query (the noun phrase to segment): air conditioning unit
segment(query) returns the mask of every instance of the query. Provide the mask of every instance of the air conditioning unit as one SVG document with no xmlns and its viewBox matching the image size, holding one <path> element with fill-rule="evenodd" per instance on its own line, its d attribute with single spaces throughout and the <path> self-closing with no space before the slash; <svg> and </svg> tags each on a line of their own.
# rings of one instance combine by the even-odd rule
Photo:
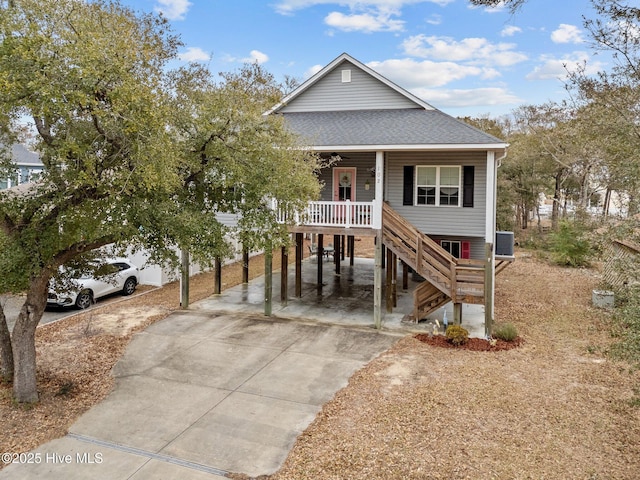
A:
<svg viewBox="0 0 640 480">
<path fill-rule="evenodd" d="M 501 256 L 514 256 L 514 236 L 513 232 L 503 231 L 496 232 L 495 250 L 495 254 Z"/>
</svg>

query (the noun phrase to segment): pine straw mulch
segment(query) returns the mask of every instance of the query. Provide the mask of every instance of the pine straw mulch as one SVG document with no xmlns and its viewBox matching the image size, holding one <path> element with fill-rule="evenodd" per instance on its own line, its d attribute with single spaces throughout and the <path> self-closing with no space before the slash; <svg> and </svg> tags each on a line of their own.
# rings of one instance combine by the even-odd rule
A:
<svg viewBox="0 0 640 480">
<path fill-rule="evenodd" d="M 483 338 L 468 338 L 466 342 L 460 345 L 455 345 L 447 340 L 444 335 L 432 335 L 424 334 L 416 334 L 414 338 L 422 342 L 436 347 L 458 349 L 458 350 L 495 352 L 509 350 L 519 347 L 524 341 L 520 336 L 511 341 L 506 341 L 499 339 L 488 340 Z"/>
<path fill-rule="evenodd" d="M 518 255 L 517 261 L 497 277 L 496 319 L 515 324 L 524 341 L 518 348 L 494 352 L 435 347 L 408 335 L 354 375 L 346 388 L 336 394 L 297 441 L 281 470 L 267 479 L 273 480 L 382 479 L 637 479 L 640 471 L 640 410 L 632 405 L 633 387 L 640 385 L 640 373 L 605 356 L 610 342 L 608 314 L 590 306 L 591 291 L 600 281 L 593 271 L 560 268 L 527 256 Z"/>
</svg>

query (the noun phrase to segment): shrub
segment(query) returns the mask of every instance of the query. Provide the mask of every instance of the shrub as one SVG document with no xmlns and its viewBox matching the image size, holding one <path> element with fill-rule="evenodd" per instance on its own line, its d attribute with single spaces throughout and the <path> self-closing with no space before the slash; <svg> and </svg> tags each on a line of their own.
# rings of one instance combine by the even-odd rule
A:
<svg viewBox="0 0 640 480">
<path fill-rule="evenodd" d="M 551 250 L 555 262 L 559 265 L 573 267 L 587 266 L 591 251 L 591 247 L 589 241 L 584 238 L 584 228 L 576 222 L 564 221 L 560 224 L 559 230 L 551 235 Z"/>
<path fill-rule="evenodd" d="M 516 328 L 513 324 L 509 323 L 497 325 L 493 327 L 493 335 L 495 338 L 503 340 L 509 342 L 514 341 L 518 337 L 518 333 Z"/>
<path fill-rule="evenodd" d="M 458 346 L 466 343 L 469 337 L 469 333 L 466 329 L 459 325 L 451 325 L 447 327 L 445 334 L 447 340 L 454 345 Z"/>
</svg>

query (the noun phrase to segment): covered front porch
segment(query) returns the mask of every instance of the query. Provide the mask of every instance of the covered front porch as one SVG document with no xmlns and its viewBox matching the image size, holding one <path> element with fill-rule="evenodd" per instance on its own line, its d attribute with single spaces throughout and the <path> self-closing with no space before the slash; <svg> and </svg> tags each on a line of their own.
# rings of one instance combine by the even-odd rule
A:
<svg viewBox="0 0 640 480">
<path fill-rule="evenodd" d="M 331 258 L 322 262 L 323 283 L 317 284 L 317 260 L 315 256 L 302 261 L 302 286 L 299 298 L 295 296 L 295 272 L 290 269 L 287 279 L 288 286 L 286 299 L 272 298 L 271 314 L 280 318 L 287 318 L 354 327 L 373 328 L 374 259 L 355 257 L 352 265 L 347 257 L 340 261 L 340 274 L 335 274 L 335 265 Z M 406 289 L 403 284 L 402 268 L 398 268 L 396 305 L 390 313 L 383 308 L 381 330 L 403 333 L 434 331 L 435 319 L 441 325 L 438 332 L 443 333 L 442 322 L 446 311 L 448 322 L 453 323 L 453 306 L 450 302 L 416 324 L 409 316 L 413 310 L 413 292 L 420 283 L 408 275 Z M 197 309 L 247 313 L 265 314 L 265 275 L 246 283 L 224 290 L 219 294 L 194 304 L 191 308 Z M 464 312 L 462 326 L 467 329 L 472 337 L 484 338 L 484 306 L 463 304 Z M 273 272 L 270 279 L 274 294 L 281 291 L 282 276 L 280 270 Z M 383 299 L 385 294 L 383 285 Z"/>
</svg>

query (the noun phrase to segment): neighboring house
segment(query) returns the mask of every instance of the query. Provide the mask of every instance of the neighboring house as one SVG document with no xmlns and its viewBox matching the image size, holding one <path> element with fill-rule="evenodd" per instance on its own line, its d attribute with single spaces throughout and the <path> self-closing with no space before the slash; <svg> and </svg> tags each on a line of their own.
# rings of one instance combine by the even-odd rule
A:
<svg viewBox="0 0 640 480">
<path fill-rule="evenodd" d="M 16 171 L 7 178 L 0 178 L 0 190 L 9 188 L 35 180 L 42 173 L 44 166 L 41 161 L 39 155 L 30 151 L 24 146 L 20 144 L 14 144 L 11 148 L 11 157 L 13 162 L 16 166 Z"/>
<path fill-rule="evenodd" d="M 640 281 L 640 274 L 638 268 L 640 264 L 640 245 L 628 240 L 615 240 L 606 245 L 604 250 L 603 275 L 603 280 L 608 287 L 620 288 L 630 286 L 637 286 Z"/>
<path fill-rule="evenodd" d="M 346 246 L 352 254 L 353 236 L 373 236 L 377 238 L 374 295 L 374 320 L 378 326 L 381 318 L 382 262 L 395 266 L 397 258 L 425 279 L 414 295 L 414 315 L 417 321 L 451 300 L 454 304 L 454 314 L 459 322 L 463 303 L 484 304 L 488 325 L 493 316 L 494 281 L 496 264 L 495 245 L 496 176 L 499 163 L 506 154 L 507 143 L 441 112 L 347 54 L 342 54 L 271 109 L 266 115 L 282 115 L 291 130 L 300 135 L 309 147 L 334 163 L 320 172 L 320 179 L 325 185 L 318 202 L 312 202 L 290 230 L 301 237 L 306 233 L 317 234 L 319 250 L 331 243 L 337 250 L 348 237 Z M 507 247 L 506 256 L 498 257 L 498 262 L 513 260 L 512 253 Z M 387 293 L 395 286 L 395 279 L 387 283 Z M 328 242 L 323 237 L 328 235 L 334 236 Z"/>
</svg>

